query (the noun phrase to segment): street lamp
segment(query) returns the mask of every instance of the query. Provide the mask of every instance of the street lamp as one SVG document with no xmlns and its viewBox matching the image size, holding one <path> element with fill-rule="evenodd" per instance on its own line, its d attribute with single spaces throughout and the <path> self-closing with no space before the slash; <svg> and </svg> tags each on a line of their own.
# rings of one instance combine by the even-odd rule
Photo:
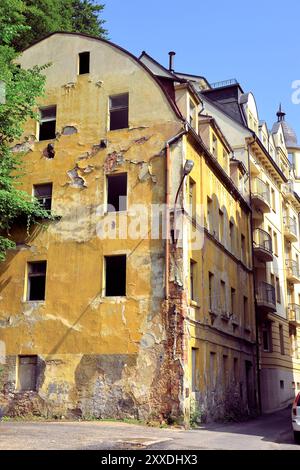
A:
<svg viewBox="0 0 300 470">
<path fill-rule="evenodd" d="M 176 195 L 175 199 L 174 208 L 174 231 L 173 229 L 174 237 L 174 245 L 176 246 L 177 241 L 176 222 L 176 208 L 178 197 L 184 181 L 184 178 L 189 174 L 190 174 L 194 166 L 194 162 L 191 160 L 186 160 L 183 169 L 183 175 L 180 182 Z"/>
</svg>

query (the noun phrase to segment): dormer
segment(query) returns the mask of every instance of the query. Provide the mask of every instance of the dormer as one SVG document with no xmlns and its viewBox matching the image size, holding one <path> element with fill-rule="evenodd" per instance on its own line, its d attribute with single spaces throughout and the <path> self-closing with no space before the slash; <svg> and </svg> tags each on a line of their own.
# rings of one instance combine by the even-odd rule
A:
<svg viewBox="0 0 300 470">
<path fill-rule="evenodd" d="M 243 94 L 240 96 L 239 103 L 243 108 L 244 114 L 246 118 L 247 122 L 247 126 L 258 135 L 259 135 L 259 123 L 258 112 L 254 96 L 251 92 L 249 93 Z"/>
<path fill-rule="evenodd" d="M 193 86 L 189 83 L 175 84 L 175 98 L 176 104 L 178 108 L 183 116 L 187 121 L 192 128 L 198 133 L 198 115 L 200 110 L 200 106 L 201 101 Z"/>
</svg>

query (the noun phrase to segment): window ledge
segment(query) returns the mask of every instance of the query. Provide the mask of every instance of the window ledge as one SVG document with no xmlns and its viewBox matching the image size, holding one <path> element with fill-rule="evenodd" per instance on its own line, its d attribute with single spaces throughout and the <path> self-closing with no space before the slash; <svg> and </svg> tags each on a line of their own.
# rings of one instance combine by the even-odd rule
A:
<svg viewBox="0 0 300 470">
<path fill-rule="evenodd" d="M 189 301 L 190 306 L 200 308 L 200 305 L 197 301 L 190 299 L 190 303 Z"/>
<path fill-rule="evenodd" d="M 25 304 L 44 304 L 47 302 L 44 300 L 22 300 L 22 303 Z"/>
</svg>

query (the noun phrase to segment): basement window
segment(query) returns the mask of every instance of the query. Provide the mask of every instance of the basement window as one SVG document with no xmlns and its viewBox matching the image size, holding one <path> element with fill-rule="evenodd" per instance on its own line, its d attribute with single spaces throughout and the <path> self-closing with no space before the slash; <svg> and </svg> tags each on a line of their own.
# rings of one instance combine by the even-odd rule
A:
<svg viewBox="0 0 300 470">
<path fill-rule="evenodd" d="M 37 385 L 37 367 L 38 359 L 36 355 L 24 356 L 23 355 L 18 357 L 18 391 L 36 391 Z"/>
<path fill-rule="evenodd" d="M 112 296 L 126 296 L 126 255 L 119 255 L 117 256 L 105 256 L 105 294 L 107 297 Z"/>
<path fill-rule="evenodd" d="M 43 208 L 48 211 L 52 210 L 51 209 L 52 199 L 52 183 L 49 183 L 45 184 L 33 185 L 33 193 L 34 195 L 37 199 L 42 208 Z"/>
<path fill-rule="evenodd" d="M 119 129 L 128 128 L 129 123 L 128 122 L 128 113 L 129 93 L 121 94 L 120 95 L 112 96 L 109 99 L 110 121 L 110 130 L 115 130 Z"/>
<path fill-rule="evenodd" d="M 107 212 L 113 212 L 126 211 L 127 207 L 127 173 L 121 173 L 123 174 L 107 175 Z"/>
<path fill-rule="evenodd" d="M 90 52 L 81 52 L 83 53 L 79 53 L 79 74 L 86 74 L 90 73 Z"/>
<path fill-rule="evenodd" d="M 56 136 L 56 105 L 52 105 L 54 106 L 43 107 L 45 108 L 40 108 L 40 112 L 39 133 L 39 141 L 50 140 L 55 138 Z"/>
<path fill-rule="evenodd" d="M 47 261 L 40 261 L 38 262 L 32 262 L 28 263 L 28 292 L 27 299 L 30 301 L 41 301 L 45 300 L 46 273 L 46 269 Z"/>
</svg>

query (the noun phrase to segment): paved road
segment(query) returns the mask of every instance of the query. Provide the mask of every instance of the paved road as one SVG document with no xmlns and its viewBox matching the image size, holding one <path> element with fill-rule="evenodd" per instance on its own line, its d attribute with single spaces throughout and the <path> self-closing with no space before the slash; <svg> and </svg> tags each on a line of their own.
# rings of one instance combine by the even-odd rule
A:
<svg viewBox="0 0 300 470">
<path fill-rule="evenodd" d="M 300 450 L 300 446 L 294 444 L 291 426 L 290 409 L 243 423 L 222 425 L 208 425 L 196 430 L 166 429 L 160 429 L 122 423 L 107 422 L 0 422 L 0 449 L 94 449 L 104 449 L 108 450 L 119 449 L 185 449 L 262 449 L 270 450 L 275 449 L 292 449 Z"/>
</svg>

